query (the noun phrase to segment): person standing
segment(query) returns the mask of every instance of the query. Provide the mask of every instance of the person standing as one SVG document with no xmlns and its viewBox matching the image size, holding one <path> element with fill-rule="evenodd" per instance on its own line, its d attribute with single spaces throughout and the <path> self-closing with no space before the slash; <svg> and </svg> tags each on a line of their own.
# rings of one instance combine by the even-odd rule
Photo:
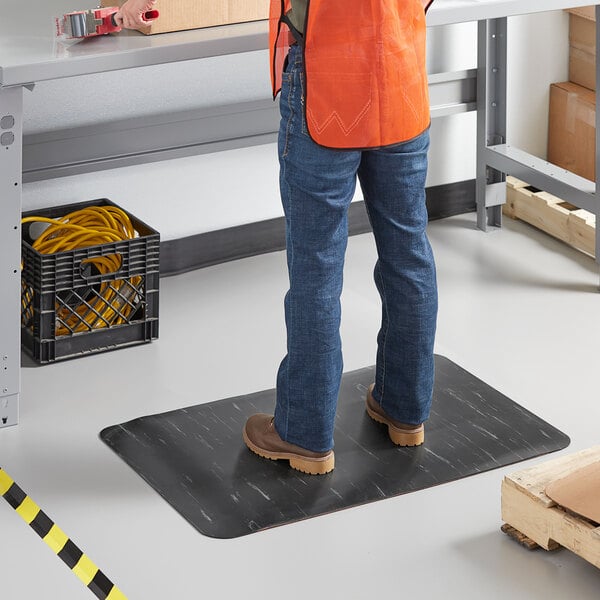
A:
<svg viewBox="0 0 600 600">
<path fill-rule="evenodd" d="M 244 425 L 243 440 L 250 450 L 264 458 L 288 461 L 291 467 L 309 474 L 325 474 L 334 469 L 334 422 L 343 367 L 340 329 L 343 270 L 347 242 L 348 209 L 359 179 L 378 254 L 373 276 L 382 302 L 381 326 L 377 338 L 376 376 L 366 395 L 366 411 L 372 419 L 386 426 L 391 443 L 411 447 L 424 442 L 424 424 L 430 413 L 434 375 L 433 351 L 437 314 L 437 288 L 434 257 L 425 231 L 428 219 L 425 200 L 430 117 L 425 54 L 426 12 L 433 0 L 270 0 L 270 60 L 274 99 L 279 93 L 281 116 L 278 143 L 281 197 L 286 221 L 286 244 L 289 286 L 284 303 L 288 350 L 278 369 L 275 415 L 255 414 Z M 143 25 L 142 14 L 153 7 L 154 0 L 127 0 L 117 15 L 117 23 L 133 28 Z"/>
<path fill-rule="evenodd" d="M 343 365 L 339 328 L 341 316 L 340 300 L 347 235 L 347 215 L 358 177 L 379 255 L 373 276 L 382 301 L 382 318 L 377 340 L 376 377 L 366 396 L 366 410 L 371 418 L 385 425 L 392 443 L 407 447 L 424 442 L 424 424 L 430 413 L 434 374 L 433 350 L 437 313 L 437 289 L 434 258 L 426 233 L 427 217 L 425 194 L 430 117 L 425 56 L 426 29 L 425 14 L 432 0 L 271 0 L 270 43 L 274 98 L 279 92 L 281 117 L 279 134 L 280 190 L 286 221 L 286 246 L 290 286 L 284 301 L 288 350 L 278 370 L 275 415 L 257 414 L 248 418 L 242 436 L 248 448 L 263 458 L 288 460 L 291 467 L 310 474 L 324 474 L 334 469 L 333 430 Z"/>
</svg>

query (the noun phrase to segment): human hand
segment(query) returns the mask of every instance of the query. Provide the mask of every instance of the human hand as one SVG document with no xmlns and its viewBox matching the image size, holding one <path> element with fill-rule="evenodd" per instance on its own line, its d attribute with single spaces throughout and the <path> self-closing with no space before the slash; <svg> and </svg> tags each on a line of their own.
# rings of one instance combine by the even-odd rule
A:
<svg viewBox="0 0 600 600">
<path fill-rule="evenodd" d="M 150 24 L 153 20 L 144 20 L 143 15 L 148 11 L 152 10 L 156 0 L 127 0 L 120 9 L 114 16 L 114 20 L 118 26 L 130 29 L 135 29 Z"/>
</svg>

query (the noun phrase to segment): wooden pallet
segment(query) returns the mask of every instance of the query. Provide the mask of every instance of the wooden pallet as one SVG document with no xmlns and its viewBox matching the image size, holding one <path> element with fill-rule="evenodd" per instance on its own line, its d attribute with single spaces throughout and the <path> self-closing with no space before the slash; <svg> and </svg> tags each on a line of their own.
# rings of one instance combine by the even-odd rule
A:
<svg viewBox="0 0 600 600">
<path fill-rule="evenodd" d="M 531 549 L 538 545 L 547 550 L 565 547 L 600 569 L 600 526 L 581 517 L 570 513 L 552 501 L 543 491 L 550 482 L 566 476 L 575 470 L 600 460 L 600 445 L 578 453 L 562 457 L 510 475 L 506 476 L 502 484 L 502 518 L 508 526 L 502 527 L 504 531 Z"/>
<path fill-rule="evenodd" d="M 559 239 L 573 247 L 593 257 L 595 253 L 595 241 L 596 219 L 595 215 L 586 210 L 580 209 L 559 198 L 548 193 L 537 189 L 522 181 L 510 176 L 507 179 L 507 199 L 503 209 L 503 214 L 515 219 L 520 219 L 534 226 Z"/>
</svg>

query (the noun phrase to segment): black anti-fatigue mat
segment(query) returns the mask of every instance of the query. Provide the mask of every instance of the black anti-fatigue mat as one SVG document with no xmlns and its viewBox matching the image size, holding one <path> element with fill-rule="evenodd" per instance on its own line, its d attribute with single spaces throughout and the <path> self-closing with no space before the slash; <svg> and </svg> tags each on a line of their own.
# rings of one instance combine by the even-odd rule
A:
<svg viewBox="0 0 600 600">
<path fill-rule="evenodd" d="M 101 438 L 187 520 L 204 535 L 220 538 L 233 538 L 271 527 L 430 487 L 562 449 L 570 444 L 567 436 L 444 357 L 436 356 L 436 381 L 431 419 L 426 423 L 426 444 L 416 448 L 397 448 L 390 443 L 385 426 L 373 423 L 364 410 L 365 391 L 374 378 L 374 366 L 343 374 L 335 433 L 336 468 L 332 473 L 322 476 L 309 476 L 290 469 L 287 462 L 261 459 L 245 448 L 241 434 L 246 418 L 256 412 L 272 413 L 275 401 L 275 390 L 269 390 L 137 419 L 102 431 Z"/>
</svg>

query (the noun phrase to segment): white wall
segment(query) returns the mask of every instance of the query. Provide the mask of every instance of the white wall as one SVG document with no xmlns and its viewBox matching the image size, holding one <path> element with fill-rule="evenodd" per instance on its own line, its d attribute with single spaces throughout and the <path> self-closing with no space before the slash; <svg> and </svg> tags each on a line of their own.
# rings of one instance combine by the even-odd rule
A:
<svg viewBox="0 0 600 600">
<path fill-rule="evenodd" d="M 550 83 L 568 80 L 568 14 L 562 10 L 548 13 L 512 18 L 509 22 L 509 42 L 508 61 L 509 65 L 508 100 L 508 139 L 510 143 L 542 158 L 546 158 L 547 150 L 547 142 L 549 95 Z"/>
<path fill-rule="evenodd" d="M 24 210 L 103 197 L 108 197 L 158 229 L 166 240 L 281 216 L 277 185 L 277 161 L 275 145 L 260 146 L 27 184 L 24 188 Z M 267 51 L 239 55 L 40 83 L 25 98 L 26 134 L 136 116 L 266 98 L 270 96 Z M 549 83 L 567 79 L 567 18 L 561 11 L 541 15 L 511 19 L 509 31 L 509 142 L 545 157 L 548 90 Z M 469 113 L 435 120 L 433 124 L 428 185 L 437 185 L 470 179 L 475 176 L 475 113 Z M 476 24 L 462 24 L 429 30 L 429 73 L 466 69 L 476 67 Z"/>
</svg>

